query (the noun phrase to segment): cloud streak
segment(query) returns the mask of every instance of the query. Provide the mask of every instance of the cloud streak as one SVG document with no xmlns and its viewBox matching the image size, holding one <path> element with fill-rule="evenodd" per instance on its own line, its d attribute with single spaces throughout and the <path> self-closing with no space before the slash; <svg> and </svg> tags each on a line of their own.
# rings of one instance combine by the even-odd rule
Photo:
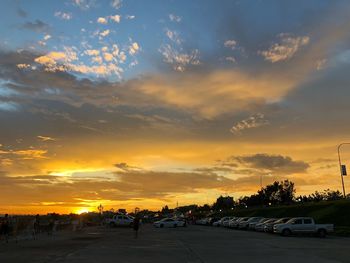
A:
<svg viewBox="0 0 350 263">
<path fill-rule="evenodd" d="M 21 25 L 21 28 L 24 29 L 29 30 L 40 33 L 42 32 L 46 33 L 50 31 L 50 26 L 44 22 L 38 19 L 33 22 L 27 22 Z"/>
<path fill-rule="evenodd" d="M 264 57 L 264 59 L 273 63 L 287 60 L 292 58 L 300 48 L 308 44 L 310 40 L 311 39 L 307 36 L 294 37 L 289 34 L 288 34 L 283 33 L 278 36 L 279 40 L 280 41 L 276 43 L 271 46 L 268 50 L 260 51 L 259 52 L 260 55 Z"/>
<path fill-rule="evenodd" d="M 263 153 L 258 153 L 258 154 L 243 156 L 233 156 L 228 159 L 230 161 L 238 162 L 238 163 L 247 167 L 267 172 L 281 174 L 305 173 L 310 166 L 309 164 L 303 161 L 294 161 L 291 157 L 287 156 L 277 155 L 271 155 Z"/>
</svg>

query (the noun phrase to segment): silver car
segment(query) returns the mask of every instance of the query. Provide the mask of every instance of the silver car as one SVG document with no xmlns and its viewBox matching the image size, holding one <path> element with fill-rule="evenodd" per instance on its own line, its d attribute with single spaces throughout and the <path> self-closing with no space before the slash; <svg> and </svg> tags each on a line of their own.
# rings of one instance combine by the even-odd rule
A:
<svg viewBox="0 0 350 263">
<path fill-rule="evenodd" d="M 248 217 L 238 217 L 237 219 L 231 220 L 230 219 L 228 227 L 231 228 L 238 228 L 238 226 L 240 222 L 240 221 L 244 220 L 248 220 L 250 218 Z"/>
<path fill-rule="evenodd" d="M 284 218 L 276 219 L 276 220 L 265 224 L 264 227 L 263 231 L 272 233 L 273 231 L 273 229 L 274 225 L 279 224 L 285 223 L 292 218 L 286 217 Z"/>
<path fill-rule="evenodd" d="M 263 218 L 258 221 L 250 222 L 248 226 L 248 229 L 251 230 L 255 230 L 255 226 L 258 224 L 262 224 L 267 221 L 271 219 L 269 218 Z"/>
<path fill-rule="evenodd" d="M 264 228 L 265 226 L 274 222 L 279 219 L 273 218 L 269 218 L 269 219 L 263 222 L 259 223 L 255 225 L 255 231 L 262 232 L 264 231 Z"/>
<path fill-rule="evenodd" d="M 248 229 L 249 224 L 255 222 L 257 222 L 263 218 L 261 217 L 251 217 L 246 220 L 241 221 L 238 226 L 239 229 Z"/>
</svg>

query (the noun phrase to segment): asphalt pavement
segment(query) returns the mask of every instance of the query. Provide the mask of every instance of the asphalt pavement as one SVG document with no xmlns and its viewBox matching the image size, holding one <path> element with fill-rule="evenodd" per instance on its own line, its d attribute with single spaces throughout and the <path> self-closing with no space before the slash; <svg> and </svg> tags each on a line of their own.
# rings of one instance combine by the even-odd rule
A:
<svg viewBox="0 0 350 263">
<path fill-rule="evenodd" d="M 124 262 L 128 263 L 141 262 L 165 262 L 169 263 L 176 262 L 186 263 L 209 262 L 219 263 L 224 262 L 253 262 L 286 263 L 290 262 L 297 263 L 350 262 L 350 238 L 336 237 L 319 238 L 315 237 L 282 237 L 277 235 L 227 229 L 214 227 L 196 226 L 191 225 L 185 228 L 159 229 L 154 228 L 150 225 L 145 225 L 140 228 L 139 235 L 135 238 L 133 230 L 128 228 L 115 228 L 111 229 L 100 227 L 91 227 L 79 232 L 58 232 L 52 236 L 40 235 L 38 240 L 22 239 L 16 244 L 12 239 L 8 245 L 0 240 L 0 263 L 35 263 L 52 262 L 85 263 Z"/>
</svg>

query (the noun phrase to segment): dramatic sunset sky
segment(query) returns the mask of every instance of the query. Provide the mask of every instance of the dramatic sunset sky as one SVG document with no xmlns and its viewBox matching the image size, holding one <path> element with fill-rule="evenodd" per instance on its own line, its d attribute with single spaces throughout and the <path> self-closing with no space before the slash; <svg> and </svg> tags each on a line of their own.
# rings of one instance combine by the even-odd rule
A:
<svg viewBox="0 0 350 263">
<path fill-rule="evenodd" d="M 94 211 L 100 203 L 106 208 L 140 208 L 159 209 L 163 206 L 212 203 L 220 195 L 231 195 L 236 198 L 256 192 L 260 187 L 260 175 L 264 184 L 279 180 L 289 179 L 296 183 L 297 194 L 308 194 L 316 190 L 341 189 L 336 146 L 350 140 L 350 2 L 315 0 L 268 1 L 140 0 L 96 0 L 28 1 L 2 0 L 0 11 L 0 213 L 32 213 Z M 343 148 L 345 164 L 350 158 L 350 146 Z M 346 187 L 350 190 L 350 179 L 345 177 Z"/>
</svg>

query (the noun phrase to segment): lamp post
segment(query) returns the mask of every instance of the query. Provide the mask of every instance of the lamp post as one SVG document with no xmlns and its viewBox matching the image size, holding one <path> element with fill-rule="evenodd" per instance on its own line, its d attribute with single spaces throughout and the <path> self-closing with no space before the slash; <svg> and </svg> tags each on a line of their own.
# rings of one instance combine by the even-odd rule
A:
<svg viewBox="0 0 350 263">
<path fill-rule="evenodd" d="M 338 151 L 338 157 L 339 163 L 340 173 L 342 185 L 343 191 L 343 195 L 345 199 L 346 195 L 345 189 L 343 176 L 347 174 L 343 174 L 343 170 L 341 161 L 340 150 L 341 146 L 346 145 L 350 145 L 350 142 L 347 142 L 339 144 L 337 149 Z"/>
</svg>

